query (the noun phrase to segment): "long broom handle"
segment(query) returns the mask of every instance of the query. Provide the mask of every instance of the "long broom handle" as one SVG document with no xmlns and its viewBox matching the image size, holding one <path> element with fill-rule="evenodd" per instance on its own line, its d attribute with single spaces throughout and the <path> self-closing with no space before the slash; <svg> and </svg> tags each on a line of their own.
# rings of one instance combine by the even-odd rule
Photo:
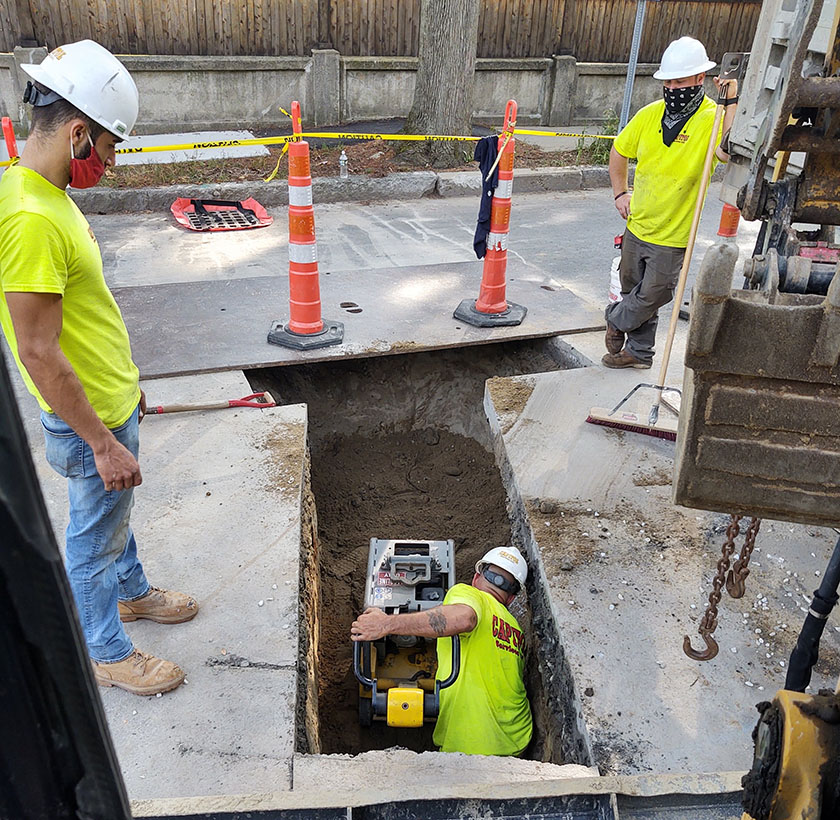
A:
<svg viewBox="0 0 840 820">
<path fill-rule="evenodd" d="M 680 311 L 692 255 L 704 202 L 710 179 L 710 172 L 716 145 L 717 134 L 723 114 L 724 106 L 718 101 L 710 139 L 705 158 L 702 179 L 696 202 L 687 245 L 677 284 L 668 332 L 659 375 L 658 387 L 664 387 L 665 383 L 667 370 Z M 659 407 L 662 391 L 658 389 L 654 407 Z"/>
</svg>

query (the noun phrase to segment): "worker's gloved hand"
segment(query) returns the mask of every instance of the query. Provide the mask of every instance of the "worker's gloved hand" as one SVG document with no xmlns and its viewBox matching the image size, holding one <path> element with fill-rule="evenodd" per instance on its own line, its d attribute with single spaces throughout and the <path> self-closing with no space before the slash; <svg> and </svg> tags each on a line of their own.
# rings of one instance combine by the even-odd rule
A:
<svg viewBox="0 0 840 820">
<path fill-rule="evenodd" d="M 374 607 L 370 607 L 352 623 L 351 629 L 351 639 L 355 641 L 374 641 L 389 634 L 389 624 L 391 617 L 383 611 Z"/>
</svg>

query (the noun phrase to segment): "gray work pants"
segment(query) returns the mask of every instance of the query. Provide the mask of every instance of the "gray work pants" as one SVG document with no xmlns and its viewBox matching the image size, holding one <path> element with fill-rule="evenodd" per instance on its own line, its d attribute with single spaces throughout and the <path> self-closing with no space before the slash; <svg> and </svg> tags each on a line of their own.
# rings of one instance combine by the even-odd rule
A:
<svg viewBox="0 0 840 820">
<path fill-rule="evenodd" d="M 608 305 L 605 312 L 606 320 L 614 327 L 626 333 L 625 350 L 641 362 L 650 362 L 653 358 L 659 308 L 672 300 L 686 248 L 676 248 L 652 244 L 639 239 L 625 229 L 622 244 L 620 274 L 622 301 Z"/>
</svg>

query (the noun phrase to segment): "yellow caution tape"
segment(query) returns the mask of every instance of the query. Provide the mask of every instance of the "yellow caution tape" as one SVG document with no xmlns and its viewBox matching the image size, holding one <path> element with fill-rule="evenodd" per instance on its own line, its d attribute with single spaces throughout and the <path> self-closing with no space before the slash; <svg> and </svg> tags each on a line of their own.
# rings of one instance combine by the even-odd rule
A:
<svg viewBox="0 0 840 820">
<path fill-rule="evenodd" d="M 169 151 L 186 151 L 233 147 L 246 147 L 268 145 L 286 145 L 304 138 L 332 139 L 370 141 L 374 140 L 393 141 L 446 142 L 477 142 L 481 137 L 471 136 L 439 135 L 376 134 L 333 132 L 304 132 L 298 135 L 291 135 L 249 139 L 212 141 L 161 146 L 132 147 L 118 148 L 116 154 L 133 154 Z M 615 139 L 614 135 L 607 135 L 514 129 L 514 134 L 595 139 Z"/>
<path fill-rule="evenodd" d="M 273 170 L 264 180 L 265 182 L 269 182 L 273 180 L 276 176 L 279 171 L 280 165 L 282 160 L 288 149 L 288 142 L 283 147 L 281 154 Z"/>
<path fill-rule="evenodd" d="M 298 135 L 292 135 L 251 139 L 211 141 L 163 146 L 129 147 L 116 149 L 116 154 L 133 154 L 172 151 L 185 151 L 232 147 L 244 147 L 264 145 L 279 145 L 298 141 L 303 138 L 371 140 L 434 141 L 454 142 L 459 141 L 478 141 L 479 137 L 432 135 L 381 134 L 304 132 Z"/>
<path fill-rule="evenodd" d="M 541 136 L 568 137 L 594 139 L 603 139 L 614 140 L 616 135 L 609 135 L 563 132 L 541 131 L 535 130 L 515 129 L 515 134 L 519 134 Z"/>
</svg>

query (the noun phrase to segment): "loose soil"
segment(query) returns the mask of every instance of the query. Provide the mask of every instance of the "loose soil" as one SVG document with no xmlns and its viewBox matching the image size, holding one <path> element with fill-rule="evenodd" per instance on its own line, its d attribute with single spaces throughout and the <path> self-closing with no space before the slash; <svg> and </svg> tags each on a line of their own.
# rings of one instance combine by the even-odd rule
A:
<svg viewBox="0 0 840 820">
<path fill-rule="evenodd" d="M 267 146 L 270 155 L 222 159 L 191 160 L 182 162 L 140 165 L 120 165 L 108 170 L 100 185 L 112 188 L 132 188 L 162 186 L 177 184 L 212 184 L 265 180 L 280 161 L 276 179 L 286 179 L 288 175 L 288 155 L 281 157 L 283 146 Z M 380 139 L 341 145 L 334 141 L 329 144 L 311 146 L 310 157 L 311 173 L 313 177 L 330 177 L 339 175 L 339 157 L 343 148 L 348 158 L 348 169 L 351 174 L 381 177 L 394 172 L 428 170 L 431 166 L 414 164 L 399 154 L 394 144 Z M 520 141 L 516 145 L 516 167 L 529 169 L 581 165 L 604 164 L 604 159 L 597 154 L 595 148 L 587 147 L 580 150 L 547 152 Z M 440 171 L 454 171 L 477 170 L 478 166 L 472 159 L 473 144 L 464 143 L 469 146 L 464 155 L 464 161 Z"/>
<path fill-rule="evenodd" d="M 430 726 L 419 732 L 396 731 L 376 722 L 371 729 L 361 729 L 358 720 L 359 688 L 352 671 L 352 645 L 349 637 L 351 621 L 363 608 L 365 577 L 370 537 L 455 540 L 457 579 L 469 581 L 475 561 L 491 547 L 509 542 L 511 536 L 505 493 L 492 455 L 472 439 L 428 427 L 424 430 L 376 437 L 354 436 L 341 437 L 322 447 L 313 447 L 313 488 L 318 507 L 321 560 L 320 678 L 319 709 L 321 728 L 321 746 L 323 753 L 355 753 L 397 745 L 420 751 L 433 749 Z"/>
</svg>

